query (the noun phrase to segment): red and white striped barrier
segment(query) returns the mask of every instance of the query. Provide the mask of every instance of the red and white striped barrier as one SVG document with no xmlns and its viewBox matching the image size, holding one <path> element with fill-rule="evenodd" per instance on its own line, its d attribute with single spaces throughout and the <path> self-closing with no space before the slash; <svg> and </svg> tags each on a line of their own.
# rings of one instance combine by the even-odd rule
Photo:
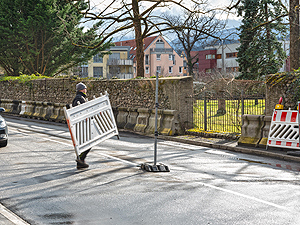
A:
<svg viewBox="0 0 300 225">
<path fill-rule="evenodd" d="M 271 123 L 270 128 L 268 139 L 267 146 L 275 147 L 288 148 L 295 149 L 299 150 L 299 130 L 298 115 L 298 111 L 294 110 L 274 110 Z"/>
</svg>

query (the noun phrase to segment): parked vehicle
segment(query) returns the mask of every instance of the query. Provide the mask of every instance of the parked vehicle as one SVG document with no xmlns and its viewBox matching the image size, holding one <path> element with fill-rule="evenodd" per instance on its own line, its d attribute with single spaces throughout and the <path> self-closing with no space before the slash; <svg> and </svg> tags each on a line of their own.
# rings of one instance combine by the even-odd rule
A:
<svg viewBox="0 0 300 225">
<path fill-rule="evenodd" d="M 7 146 L 8 140 L 8 130 L 6 122 L 4 118 L 0 115 L 0 147 L 4 147 Z M 5 109 L 1 107 L 0 108 L 0 112 L 6 111 L 5 110 Z"/>
</svg>

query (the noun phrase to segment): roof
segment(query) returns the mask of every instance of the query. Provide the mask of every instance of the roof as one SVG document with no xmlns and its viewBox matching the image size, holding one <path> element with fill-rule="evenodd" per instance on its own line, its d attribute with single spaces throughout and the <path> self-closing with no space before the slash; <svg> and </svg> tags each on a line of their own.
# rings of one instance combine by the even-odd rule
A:
<svg viewBox="0 0 300 225">
<path fill-rule="evenodd" d="M 135 39 L 131 39 L 133 40 L 130 40 L 115 42 L 116 47 L 117 46 L 130 46 L 130 51 L 129 55 L 130 54 L 129 58 L 134 60 L 135 62 L 136 48 L 136 44 Z M 152 37 L 148 37 L 144 39 L 144 52 L 149 46 L 158 36 L 150 36 Z"/>
</svg>

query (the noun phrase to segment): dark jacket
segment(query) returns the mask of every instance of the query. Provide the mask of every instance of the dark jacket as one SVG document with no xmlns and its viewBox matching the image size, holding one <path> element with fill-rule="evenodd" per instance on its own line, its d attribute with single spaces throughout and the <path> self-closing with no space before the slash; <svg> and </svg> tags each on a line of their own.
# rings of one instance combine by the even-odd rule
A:
<svg viewBox="0 0 300 225">
<path fill-rule="evenodd" d="M 82 104 L 86 102 L 86 94 L 82 93 L 84 92 L 77 91 L 76 94 L 75 98 L 73 99 L 72 104 L 73 107 L 78 105 L 77 101 L 78 102 L 79 100 L 80 104 Z"/>
</svg>

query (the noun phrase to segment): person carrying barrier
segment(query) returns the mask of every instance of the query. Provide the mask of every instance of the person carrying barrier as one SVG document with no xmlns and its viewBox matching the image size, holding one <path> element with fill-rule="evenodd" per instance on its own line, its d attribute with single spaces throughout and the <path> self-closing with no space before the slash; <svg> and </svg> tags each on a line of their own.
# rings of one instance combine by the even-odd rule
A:
<svg viewBox="0 0 300 225">
<path fill-rule="evenodd" d="M 86 96 L 87 89 L 86 85 L 83 83 L 81 82 L 76 85 L 76 95 L 72 102 L 72 106 L 74 107 L 78 105 L 78 103 L 81 104 L 85 103 L 87 101 L 86 98 L 87 94 Z M 91 148 L 87 150 L 83 152 L 82 152 L 76 160 L 77 164 L 77 169 L 81 169 L 88 168 L 89 166 L 85 161 L 85 159 L 88 153 L 90 152 Z"/>
<path fill-rule="evenodd" d="M 93 96 L 93 99 L 89 101 L 86 97 L 87 86 L 81 82 L 76 85 L 76 95 L 71 105 L 65 105 L 64 110 L 65 118 L 68 125 L 76 156 L 77 169 L 82 169 L 90 166 L 84 161 L 92 147 L 93 147 L 110 138 L 116 135 L 119 140 L 119 134 L 113 112 L 109 99 L 107 91 L 104 95 L 101 92 L 99 97 Z"/>
</svg>

